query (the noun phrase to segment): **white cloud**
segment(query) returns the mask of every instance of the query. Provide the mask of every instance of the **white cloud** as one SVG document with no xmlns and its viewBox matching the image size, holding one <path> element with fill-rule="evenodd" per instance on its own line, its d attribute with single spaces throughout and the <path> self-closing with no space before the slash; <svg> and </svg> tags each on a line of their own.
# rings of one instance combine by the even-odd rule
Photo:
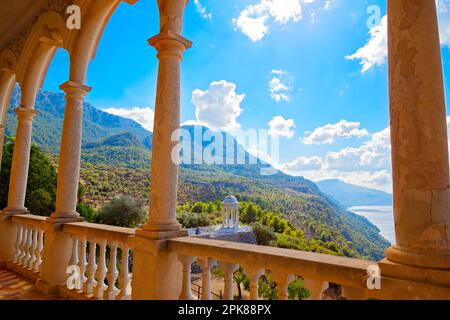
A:
<svg viewBox="0 0 450 320">
<path fill-rule="evenodd" d="M 202 18 L 207 19 L 212 19 L 212 14 L 208 12 L 206 8 L 201 4 L 200 0 L 194 0 L 194 4 L 196 5 L 197 12 L 199 13 Z"/>
<path fill-rule="evenodd" d="M 274 76 L 269 83 L 269 89 L 271 98 L 277 102 L 283 101 L 288 102 L 291 100 L 290 94 L 292 90 L 292 76 L 288 72 L 281 70 L 273 70 L 271 72 Z"/>
<path fill-rule="evenodd" d="M 313 145 L 328 144 L 332 144 L 336 139 L 341 138 L 349 139 L 350 138 L 359 138 L 364 137 L 369 135 L 369 132 L 365 129 L 360 129 L 360 122 L 350 122 L 346 120 L 342 120 L 337 123 L 333 124 L 328 124 L 324 126 L 316 128 L 312 133 L 307 134 L 307 136 L 302 140 L 304 144 Z"/>
<path fill-rule="evenodd" d="M 367 43 L 353 54 L 345 57 L 349 60 L 359 60 L 362 67 L 361 72 L 363 73 L 375 66 L 379 66 L 385 63 L 387 56 L 387 14 L 382 19 L 379 25 L 371 28 L 369 32 L 370 37 Z M 441 45 L 446 46 L 450 46 L 450 12 L 448 8 L 450 4 L 450 0 L 436 0 Z"/>
<path fill-rule="evenodd" d="M 279 165 L 279 169 L 288 174 L 305 177 L 317 181 L 328 179 L 339 179 L 352 184 L 381 190 L 391 192 L 392 188 L 390 146 L 390 134 L 389 127 L 371 135 L 371 138 L 360 146 L 355 148 L 345 148 L 337 152 L 330 152 L 323 158 L 317 156 L 307 157 L 300 157 L 293 161 Z M 450 116 L 448 120 L 450 124 Z"/>
<path fill-rule="evenodd" d="M 270 136 L 279 137 L 284 137 L 291 138 L 295 133 L 295 123 L 293 119 L 285 119 L 281 116 L 276 116 L 268 123 L 269 127 L 268 133 Z"/>
<path fill-rule="evenodd" d="M 283 164 L 282 167 L 283 171 L 288 172 L 296 173 L 297 172 L 313 171 L 320 170 L 323 168 L 324 164 L 323 159 L 317 156 L 309 157 L 305 157 L 303 156 L 298 158 L 291 162 Z"/>
<path fill-rule="evenodd" d="M 150 131 L 153 131 L 154 115 L 154 110 L 149 107 L 145 107 L 141 108 L 139 107 L 135 107 L 131 109 L 123 108 L 112 108 L 102 109 L 102 111 L 129 119 L 133 120 L 140 124 L 144 128 Z"/>
<path fill-rule="evenodd" d="M 203 91 L 204 90 L 197 89 L 192 92 L 192 102 L 196 108 L 196 114 L 197 122 L 215 130 L 234 130 L 240 128 L 240 125 L 237 121 L 237 119 L 243 111 L 240 106 L 245 97 L 245 94 L 236 94 L 236 84 L 224 80 L 212 82 L 207 90 Z"/>
<path fill-rule="evenodd" d="M 346 59 L 351 60 L 360 60 L 360 63 L 362 66 L 361 72 L 363 73 L 369 70 L 374 66 L 379 66 L 384 64 L 387 56 L 387 16 L 384 16 L 379 24 L 371 28 L 369 31 L 370 38 L 366 44 L 351 55 L 345 57 Z"/>
<path fill-rule="evenodd" d="M 255 42 L 261 40 L 267 33 L 272 22 L 282 25 L 289 23 L 290 21 L 297 22 L 302 19 L 302 9 L 301 0 L 260 0 L 260 2 L 256 4 L 246 6 L 241 12 L 238 18 L 233 19 L 233 24 L 243 32 L 250 39 Z M 311 3 L 315 0 L 305 0 L 304 3 Z"/>
</svg>

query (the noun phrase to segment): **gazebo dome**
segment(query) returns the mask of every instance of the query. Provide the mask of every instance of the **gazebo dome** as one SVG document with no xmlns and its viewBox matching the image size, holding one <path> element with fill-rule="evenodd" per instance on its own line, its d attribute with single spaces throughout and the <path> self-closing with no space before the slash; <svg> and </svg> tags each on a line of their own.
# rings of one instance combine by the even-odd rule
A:
<svg viewBox="0 0 450 320">
<path fill-rule="evenodd" d="M 238 204 L 238 201 L 235 196 L 231 195 L 228 195 L 223 201 L 224 204 Z"/>
</svg>

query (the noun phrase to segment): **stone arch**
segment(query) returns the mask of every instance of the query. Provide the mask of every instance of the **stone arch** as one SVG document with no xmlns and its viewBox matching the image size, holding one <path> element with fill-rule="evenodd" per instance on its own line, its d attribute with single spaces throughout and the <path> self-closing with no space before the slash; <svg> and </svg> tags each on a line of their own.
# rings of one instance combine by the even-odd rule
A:
<svg viewBox="0 0 450 320">
<path fill-rule="evenodd" d="M 34 99 L 37 91 L 41 85 L 46 73 L 49 64 L 52 59 L 54 54 L 58 48 L 63 48 L 70 53 L 72 44 L 76 38 L 73 31 L 67 29 L 64 20 L 60 14 L 55 11 L 47 11 L 40 16 L 34 24 L 31 30 L 26 37 L 26 39 L 21 51 L 17 67 L 17 80 L 22 88 L 26 87 L 28 89 L 24 93 L 23 101 L 25 107 L 34 107 Z"/>
</svg>

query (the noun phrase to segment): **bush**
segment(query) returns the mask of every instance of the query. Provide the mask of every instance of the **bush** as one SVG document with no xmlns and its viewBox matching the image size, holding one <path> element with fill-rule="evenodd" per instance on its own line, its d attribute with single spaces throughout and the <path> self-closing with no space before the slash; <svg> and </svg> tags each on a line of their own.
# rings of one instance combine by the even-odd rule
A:
<svg viewBox="0 0 450 320">
<path fill-rule="evenodd" d="M 185 228 L 192 228 L 203 227 L 211 225 L 211 221 L 207 213 L 194 213 L 180 212 L 182 213 L 177 213 L 177 221 Z"/>
<path fill-rule="evenodd" d="M 265 226 L 259 223 L 252 224 L 253 232 L 255 235 L 258 246 L 259 245 L 269 246 L 270 242 L 276 239 L 276 235 L 275 234 L 271 228 L 267 226 Z"/>
<path fill-rule="evenodd" d="M 95 220 L 99 223 L 104 224 L 123 227 L 135 228 L 142 224 L 146 221 L 147 217 L 146 212 L 142 208 L 135 200 L 128 196 L 122 196 L 122 197 L 114 199 L 103 207 L 100 210 L 96 216 Z"/>
<path fill-rule="evenodd" d="M 46 216 L 50 216 L 54 212 L 55 208 L 55 202 L 51 195 L 47 191 L 43 189 L 38 189 L 33 191 L 32 191 L 27 200 L 29 210 L 35 215 Z"/>
<path fill-rule="evenodd" d="M 95 222 L 96 214 L 94 209 L 88 205 L 83 203 L 78 203 L 77 206 L 76 210 L 80 215 L 82 217 L 88 222 Z"/>
</svg>

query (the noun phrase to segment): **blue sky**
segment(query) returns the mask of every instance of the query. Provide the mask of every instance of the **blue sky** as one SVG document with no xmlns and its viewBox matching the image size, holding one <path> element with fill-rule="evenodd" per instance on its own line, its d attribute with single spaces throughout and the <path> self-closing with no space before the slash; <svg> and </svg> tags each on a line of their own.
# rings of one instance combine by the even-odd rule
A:
<svg viewBox="0 0 450 320">
<path fill-rule="evenodd" d="M 185 14 L 183 35 L 195 43 L 185 54 L 182 69 L 182 122 L 196 120 L 214 129 L 268 129 L 269 133 L 280 138 L 280 158 L 277 165 L 286 172 L 318 180 L 329 178 L 339 178 L 351 183 L 389 191 L 391 187 L 389 151 L 387 69 L 384 57 L 385 49 L 385 0 L 357 1 L 349 0 L 190 0 Z M 146 127 L 151 128 L 157 73 L 156 51 L 148 45 L 146 40 L 158 32 L 158 13 L 155 0 L 140 0 L 134 5 L 121 4 L 112 17 L 101 40 L 95 59 L 90 64 L 87 84 L 94 88 L 86 99 L 99 108 L 138 120 Z M 56 91 L 68 76 L 68 56 L 60 49 L 53 60 L 44 84 L 44 89 Z M 450 72 L 449 33 L 450 20 L 447 15 L 447 0 L 438 0 L 442 34 L 441 39 L 445 73 Z M 374 9 L 378 8 L 380 15 L 375 24 L 368 25 Z"/>
</svg>

